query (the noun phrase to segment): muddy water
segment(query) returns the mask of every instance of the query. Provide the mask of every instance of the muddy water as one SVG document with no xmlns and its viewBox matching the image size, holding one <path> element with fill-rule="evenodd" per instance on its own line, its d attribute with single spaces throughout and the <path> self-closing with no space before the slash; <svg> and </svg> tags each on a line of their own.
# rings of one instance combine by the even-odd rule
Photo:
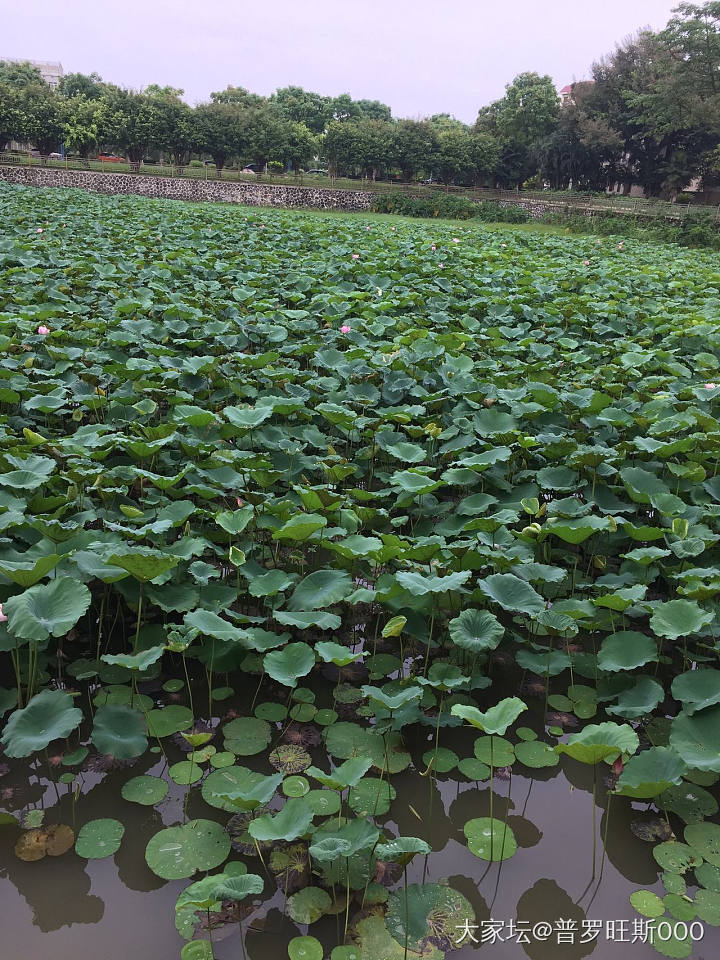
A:
<svg viewBox="0 0 720 960">
<path fill-rule="evenodd" d="M 531 772 L 517 763 L 511 779 L 495 779 L 494 817 L 507 817 L 520 847 L 510 860 L 489 865 L 473 856 L 467 848 L 461 826 L 470 818 L 489 815 L 488 784 L 472 784 L 460 776 L 420 777 L 425 742 L 413 745 L 416 767 L 392 778 L 398 794 L 387 815 L 377 819 L 393 833 L 424 837 L 434 848 L 429 858 L 416 857 L 408 869 L 409 882 L 447 880 L 473 903 L 478 921 L 497 920 L 500 939 L 493 943 L 466 943 L 451 954 L 456 960 L 468 960 L 479 951 L 498 960 L 572 960 L 591 955 L 598 960 L 648 960 L 660 956 L 650 945 L 631 941 L 636 915 L 627 898 L 638 888 L 664 894 L 650 844 L 639 840 L 630 830 L 630 821 L 648 806 L 616 797 L 612 802 L 605 861 L 602 855 L 607 812 L 606 788 L 599 773 L 597 794 L 595 878 L 592 863 L 592 770 L 565 757 L 559 767 Z M 117 817 L 127 828 L 117 855 L 97 862 L 81 859 L 72 852 L 33 863 L 21 862 L 12 852 L 19 830 L 0 826 L 0 960 L 73 960 L 84 957 L 111 960 L 176 960 L 184 943 L 174 929 L 174 902 L 189 881 L 164 882 L 145 865 L 144 850 L 151 836 L 164 825 L 182 822 L 185 788 L 172 784 L 167 798 L 156 809 L 125 802 L 119 794 L 124 781 L 143 772 L 161 775 L 166 764 L 147 754 L 129 768 L 83 775 L 83 791 L 74 809 L 74 826 L 98 817 Z M 28 783 L 26 765 L 15 764 L 0 780 L 0 806 L 11 813 L 41 805 L 46 809 L 45 823 L 73 823 L 73 804 L 66 785 L 50 783 L 39 767 Z M 254 960 L 284 960 L 289 939 L 307 931 L 282 916 L 283 898 L 268 881 L 264 899 L 245 920 L 248 956 Z M 546 942 L 517 943 L 517 933 L 510 936 L 509 921 L 555 924 L 559 919 L 575 921 L 560 945 L 555 931 Z M 217 960 L 241 957 L 236 926 L 214 933 Z M 720 957 L 720 930 L 706 925 L 703 940 L 696 944 L 692 958 L 710 960 Z M 472 755 L 472 736 L 464 730 L 442 730 L 441 741 L 462 756 Z M 197 784 L 191 790 L 187 814 L 227 822 L 227 815 L 204 804 Z M 336 917 L 326 917 L 310 929 L 329 949 L 338 942 Z M 603 922 L 596 940 L 580 943 L 585 920 Z M 239 762 L 271 773 L 263 758 L 241 758 Z M 616 923 L 615 939 L 609 939 L 607 923 L 625 921 L 625 928 Z M 179 749 L 169 747 L 170 763 L 182 758 Z M 251 871 L 262 872 L 256 859 L 245 859 Z M 314 763 L 328 764 L 321 751 L 314 751 Z"/>
</svg>

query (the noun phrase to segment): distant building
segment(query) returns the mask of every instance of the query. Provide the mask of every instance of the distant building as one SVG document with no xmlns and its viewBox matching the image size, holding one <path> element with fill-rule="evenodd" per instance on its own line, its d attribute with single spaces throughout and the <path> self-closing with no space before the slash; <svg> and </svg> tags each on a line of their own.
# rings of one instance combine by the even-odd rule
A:
<svg viewBox="0 0 720 960">
<path fill-rule="evenodd" d="M 44 61 L 27 60 L 23 58 L 11 57 L 4 57 L 0 56 L 0 61 L 11 63 L 23 63 L 28 62 L 39 71 L 43 79 L 53 90 L 57 88 L 64 74 L 63 66 L 60 62 Z"/>
<path fill-rule="evenodd" d="M 559 95 L 562 105 L 564 105 L 572 100 L 572 92 L 573 84 L 563 86 L 559 91 Z"/>
</svg>

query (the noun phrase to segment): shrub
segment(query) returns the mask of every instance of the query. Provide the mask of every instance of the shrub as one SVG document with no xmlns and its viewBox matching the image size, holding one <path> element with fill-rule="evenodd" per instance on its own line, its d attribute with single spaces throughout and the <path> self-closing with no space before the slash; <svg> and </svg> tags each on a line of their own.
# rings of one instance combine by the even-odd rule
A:
<svg viewBox="0 0 720 960">
<path fill-rule="evenodd" d="M 465 219 L 477 218 L 487 222 L 499 222 L 520 223 L 525 222 L 530 218 L 526 210 L 516 206 L 504 205 L 490 201 L 476 203 L 465 197 L 434 191 L 422 196 L 414 196 L 398 191 L 379 195 L 374 199 L 373 208 L 374 212 L 391 213 L 414 217 Z"/>
<path fill-rule="evenodd" d="M 267 167 L 268 173 L 273 174 L 281 174 L 285 168 L 282 163 L 278 161 L 268 161 Z"/>
<path fill-rule="evenodd" d="M 617 235 L 664 242 L 674 242 L 684 246 L 720 249 L 720 231 L 712 214 L 699 213 L 688 217 L 681 221 L 671 221 L 660 218 L 640 220 L 627 215 L 597 214 L 592 217 L 577 214 L 565 215 L 553 212 L 547 214 L 542 218 L 543 222 L 562 225 L 571 232 L 579 234 L 586 233 L 602 235 Z"/>
</svg>

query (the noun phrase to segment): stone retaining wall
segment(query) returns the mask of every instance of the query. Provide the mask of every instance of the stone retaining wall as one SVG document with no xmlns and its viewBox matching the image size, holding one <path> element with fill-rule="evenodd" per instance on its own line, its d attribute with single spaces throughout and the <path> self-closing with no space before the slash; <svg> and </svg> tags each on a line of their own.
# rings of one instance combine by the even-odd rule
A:
<svg viewBox="0 0 720 960">
<path fill-rule="evenodd" d="M 209 180 L 190 178 L 173 178 L 135 174 L 110 173 L 46 168 L 38 166 L 0 166 L 0 181 L 38 187 L 55 187 L 78 188 L 102 194 L 135 194 L 148 197 L 203 202 L 221 202 L 260 206 L 285 207 L 308 207 L 349 211 L 370 210 L 374 194 L 366 191 L 353 191 L 256 183 Z"/>
</svg>

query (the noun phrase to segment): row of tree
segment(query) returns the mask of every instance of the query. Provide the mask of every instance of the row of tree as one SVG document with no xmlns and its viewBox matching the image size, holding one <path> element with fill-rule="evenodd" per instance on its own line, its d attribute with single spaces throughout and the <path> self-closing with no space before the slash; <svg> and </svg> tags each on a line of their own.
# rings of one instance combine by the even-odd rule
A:
<svg viewBox="0 0 720 960">
<path fill-rule="evenodd" d="M 232 85 L 192 109 L 182 98 L 183 90 L 153 85 L 138 93 L 102 81 L 98 75 L 69 74 L 53 92 L 29 64 L 0 63 L 0 144 L 11 140 L 34 143 L 43 155 L 63 146 L 85 159 L 102 148 L 120 152 L 133 162 L 162 154 L 182 166 L 193 156 L 210 156 L 219 169 L 234 161 L 265 169 L 269 163 L 296 170 L 325 161 L 333 175 L 440 179 L 443 183 L 516 185 L 549 183 L 554 188 L 605 189 L 613 184 L 640 185 L 648 195 L 673 195 L 698 175 L 709 182 L 720 172 L 720 1 L 701 4 L 681 3 L 663 31 L 642 31 L 592 67 L 592 80 L 572 84 L 561 100 L 550 77 L 524 72 L 507 86 L 504 97 L 482 108 L 472 127 L 444 113 L 422 120 L 394 119 L 388 106 L 377 101 L 355 100 L 346 94 L 331 98 L 296 87 L 283 88 L 266 98 Z"/>
</svg>

